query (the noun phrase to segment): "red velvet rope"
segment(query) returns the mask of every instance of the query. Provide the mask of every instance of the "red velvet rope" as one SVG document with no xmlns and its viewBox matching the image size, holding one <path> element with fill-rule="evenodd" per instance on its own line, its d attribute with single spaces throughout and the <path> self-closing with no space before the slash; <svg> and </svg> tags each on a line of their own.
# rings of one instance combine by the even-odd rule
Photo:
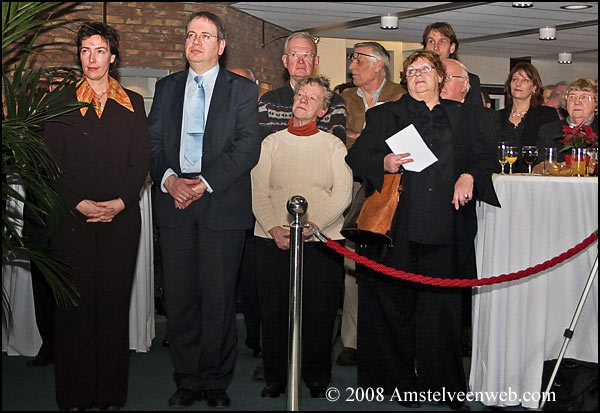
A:
<svg viewBox="0 0 600 413">
<path fill-rule="evenodd" d="M 521 279 L 543 271 L 552 267 L 576 255 L 587 248 L 597 240 L 597 232 L 594 232 L 580 243 L 556 257 L 539 264 L 517 272 L 479 279 L 443 279 L 409 273 L 386 266 L 369 259 L 349 250 L 333 240 L 328 239 L 325 244 L 331 249 L 348 258 L 353 260 L 357 263 L 388 276 L 422 284 L 445 287 L 470 287 L 490 285 Z"/>
</svg>

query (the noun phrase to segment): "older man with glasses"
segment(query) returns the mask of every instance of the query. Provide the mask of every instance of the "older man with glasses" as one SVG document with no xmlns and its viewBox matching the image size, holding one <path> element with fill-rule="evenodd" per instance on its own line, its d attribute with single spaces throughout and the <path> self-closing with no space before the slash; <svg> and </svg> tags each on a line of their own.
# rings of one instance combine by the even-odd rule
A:
<svg viewBox="0 0 600 413">
<path fill-rule="evenodd" d="M 398 100 L 406 91 L 404 87 L 388 79 L 390 68 L 390 56 L 383 46 L 376 42 L 363 42 L 354 44 L 354 52 L 348 56 L 351 61 L 350 69 L 355 87 L 346 90 L 341 94 L 346 104 L 347 122 L 346 126 L 347 146 L 351 146 L 361 133 L 365 123 L 365 112 L 372 107 L 381 103 Z"/>
<path fill-rule="evenodd" d="M 390 70 L 390 55 L 381 44 L 374 42 L 355 43 L 353 53 L 347 56 L 351 61 L 350 68 L 355 87 L 344 90 L 342 96 L 346 104 L 347 121 L 346 125 L 347 147 L 351 147 L 361 133 L 365 125 L 365 112 L 371 108 L 381 103 L 398 100 L 406 91 L 404 87 L 388 79 Z M 353 263 L 346 261 L 345 288 L 341 329 L 341 336 L 343 348 L 336 360 L 337 365 L 351 366 L 356 364 L 358 295 L 356 277 Z M 354 183 L 354 194 L 359 189 L 359 182 Z M 352 249 L 353 245 L 346 245 Z"/>
<path fill-rule="evenodd" d="M 317 67 L 320 59 L 317 53 L 317 46 L 309 32 L 294 32 L 286 39 L 282 61 L 290 76 L 289 85 L 267 92 L 260 98 L 258 106 L 259 116 L 260 134 L 263 139 L 270 134 L 287 128 L 289 121 L 292 117 L 292 106 L 294 98 L 294 88 L 302 80 L 310 76 Z M 346 113 L 344 101 L 338 94 L 334 94 L 326 114 L 318 120 L 317 126 L 320 130 L 334 134 L 344 142 L 346 141 Z"/>
</svg>

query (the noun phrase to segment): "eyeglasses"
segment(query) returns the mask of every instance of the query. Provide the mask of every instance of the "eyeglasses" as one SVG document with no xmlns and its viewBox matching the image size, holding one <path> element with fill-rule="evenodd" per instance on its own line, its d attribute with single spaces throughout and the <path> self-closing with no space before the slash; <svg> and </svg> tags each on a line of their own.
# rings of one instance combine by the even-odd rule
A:
<svg viewBox="0 0 600 413">
<path fill-rule="evenodd" d="M 450 81 L 453 78 L 460 78 L 464 80 L 468 77 L 464 75 L 452 75 L 448 74 L 444 76 L 446 81 Z"/>
<path fill-rule="evenodd" d="M 431 72 L 433 70 L 433 66 L 425 65 L 420 68 L 410 68 L 406 70 L 406 76 L 409 77 L 413 77 L 417 75 L 417 73 L 424 74 Z"/>
<path fill-rule="evenodd" d="M 292 52 L 287 54 L 288 57 L 292 59 L 297 60 L 301 59 L 307 61 L 311 61 L 314 59 L 314 55 L 308 52 L 292 51 Z"/>
<path fill-rule="evenodd" d="M 364 53 L 358 52 L 352 52 L 354 53 L 350 53 L 347 55 L 347 59 L 353 61 L 360 61 L 360 56 L 364 56 L 369 57 L 376 59 L 378 59 L 376 56 Z"/>
<path fill-rule="evenodd" d="M 580 101 L 583 102 L 590 102 L 594 100 L 594 97 L 590 95 L 585 94 L 581 95 L 572 94 L 568 94 L 567 96 L 566 94 L 566 100 L 570 102 Z"/>
<path fill-rule="evenodd" d="M 213 37 L 217 39 L 218 35 L 213 35 L 209 33 L 203 32 L 202 33 L 188 32 L 185 36 L 186 41 L 194 41 L 197 39 L 199 39 L 205 43 L 210 41 Z"/>
</svg>

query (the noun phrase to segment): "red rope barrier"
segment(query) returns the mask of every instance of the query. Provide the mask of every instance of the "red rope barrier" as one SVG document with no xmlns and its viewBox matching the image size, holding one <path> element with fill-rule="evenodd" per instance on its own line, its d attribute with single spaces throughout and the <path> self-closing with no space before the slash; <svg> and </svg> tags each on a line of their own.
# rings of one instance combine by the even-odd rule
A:
<svg viewBox="0 0 600 413">
<path fill-rule="evenodd" d="M 333 240 L 328 239 L 325 243 L 328 247 L 342 255 L 360 264 L 386 275 L 408 281 L 429 285 L 445 287 L 470 287 L 490 285 L 521 279 L 543 271 L 561 263 L 583 251 L 598 239 L 597 232 L 594 232 L 580 243 L 556 257 L 534 266 L 513 273 L 479 279 L 447 279 L 435 278 L 416 274 L 408 273 L 378 263 L 349 250 Z"/>
</svg>

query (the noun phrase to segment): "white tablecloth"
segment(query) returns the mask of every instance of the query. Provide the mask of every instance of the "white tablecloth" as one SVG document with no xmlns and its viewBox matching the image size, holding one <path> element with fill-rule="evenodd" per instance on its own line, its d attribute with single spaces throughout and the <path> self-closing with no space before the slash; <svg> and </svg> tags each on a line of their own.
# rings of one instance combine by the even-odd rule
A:
<svg viewBox="0 0 600 413">
<path fill-rule="evenodd" d="M 510 401 L 482 400 L 483 404 L 501 406 L 520 405 L 537 409 L 539 402 L 531 392 L 540 392 L 544 360 L 556 359 L 564 340 L 563 332 L 570 324 L 597 254 L 598 246 L 597 241 L 585 251 L 565 262 L 542 273 L 519 281 L 474 289 L 473 312 L 473 341 L 470 386 L 473 392 L 487 392 L 492 398 L 500 392 L 514 392 L 519 399 Z M 518 176 L 494 175 L 494 184 L 502 209 L 483 204 L 477 206 L 479 230 L 476 240 L 477 267 L 480 278 L 514 272 L 548 260 L 576 245 L 598 228 L 598 178 Z M 580 317 L 565 357 L 592 362 L 598 362 L 598 282 L 596 278 Z"/>
<path fill-rule="evenodd" d="M 129 320 L 129 335 L 130 349 L 140 352 L 147 352 L 155 335 L 153 242 L 150 185 L 145 184 L 140 193 L 141 223 L 141 233 L 137 259 L 137 264 L 131 298 Z M 10 355 L 16 355 L 35 356 L 41 345 L 41 339 L 36 325 L 29 262 L 13 262 L 8 265 L 3 265 L 2 272 L 2 285 L 8 297 L 13 319 L 12 325 L 8 329 L 3 319 L 2 326 L 2 351 L 6 351 Z M 23 206 L 21 202 L 7 205 L 22 216 Z"/>
</svg>

